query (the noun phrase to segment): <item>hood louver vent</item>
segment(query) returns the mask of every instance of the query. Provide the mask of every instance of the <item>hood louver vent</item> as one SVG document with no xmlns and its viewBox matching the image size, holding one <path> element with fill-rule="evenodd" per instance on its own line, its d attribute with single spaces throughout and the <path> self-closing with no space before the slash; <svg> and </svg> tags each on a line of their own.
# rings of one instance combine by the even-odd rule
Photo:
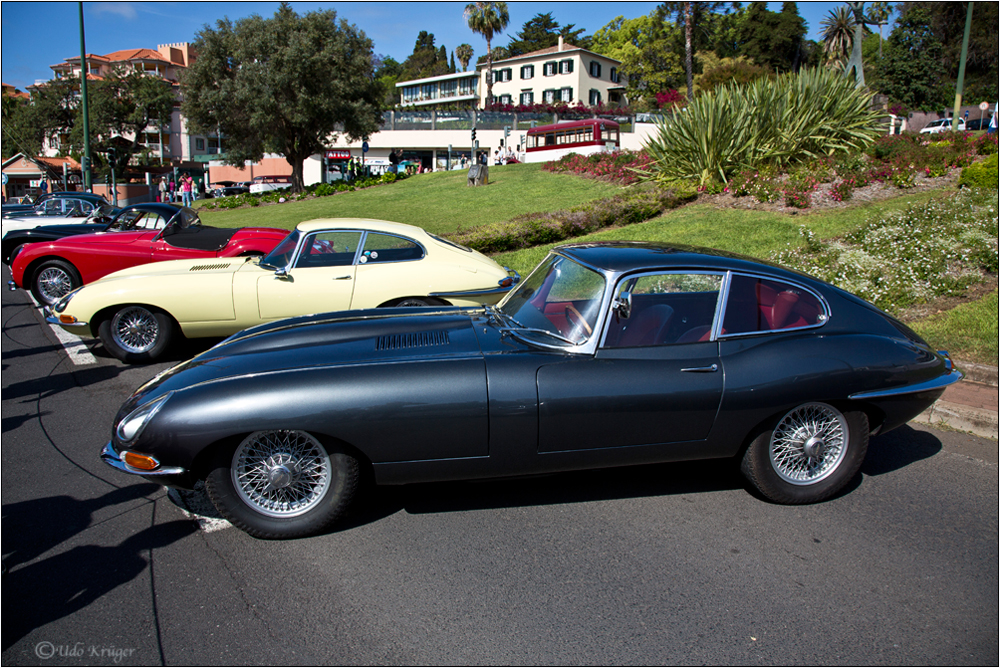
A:
<svg viewBox="0 0 1000 668">
<path fill-rule="evenodd" d="M 450 341 L 446 331 L 425 333 L 402 334 L 382 336 L 377 339 L 376 344 L 376 351 L 399 350 L 424 347 L 449 345 Z"/>
<path fill-rule="evenodd" d="M 224 263 L 210 264 L 192 266 L 189 271 L 207 271 L 211 270 L 224 269 L 228 268 L 232 264 L 229 262 Z"/>
</svg>

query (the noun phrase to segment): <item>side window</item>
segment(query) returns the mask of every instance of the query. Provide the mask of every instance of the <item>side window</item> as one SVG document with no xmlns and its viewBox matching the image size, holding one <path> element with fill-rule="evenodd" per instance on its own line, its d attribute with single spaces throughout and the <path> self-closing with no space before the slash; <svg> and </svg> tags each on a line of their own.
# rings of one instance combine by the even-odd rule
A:
<svg viewBox="0 0 1000 668">
<path fill-rule="evenodd" d="M 823 304 L 811 293 L 784 282 L 742 275 L 733 275 L 729 292 L 722 332 L 726 334 L 741 334 L 772 331 L 817 325 L 827 320 Z"/>
<path fill-rule="evenodd" d="M 616 348 L 692 343 L 709 340 L 719 298 L 722 276 L 718 274 L 699 274 L 663 273 L 623 279 L 616 292 L 616 300 L 621 300 L 626 292 L 631 295 L 631 311 L 628 318 L 621 318 L 616 312 L 610 315 L 605 347 Z"/>
<path fill-rule="evenodd" d="M 416 243 L 411 240 L 391 235 L 370 232 L 366 239 L 362 255 L 359 259 L 359 263 L 379 263 L 418 260 L 422 258 L 424 254 L 422 248 Z"/>
<path fill-rule="evenodd" d="M 311 234 L 306 240 L 296 264 L 296 268 L 303 268 L 345 266 L 352 265 L 361 237 L 361 231 L 330 231 Z"/>
<path fill-rule="evenodd" d="M 165 226 L 165 221 L 162 216 L 152 212 L 148 212 L 143 214 L 140 218 L 136 220 L 135 225 L 136 229 L 156 230 L 161 229 Z"/>
<path fill-rule="evenodd" d="M 599 78 L 601 77 L 601 64 L 596 61 L 590 61 L 590 74 L 592 77 Z"/>
</svg>

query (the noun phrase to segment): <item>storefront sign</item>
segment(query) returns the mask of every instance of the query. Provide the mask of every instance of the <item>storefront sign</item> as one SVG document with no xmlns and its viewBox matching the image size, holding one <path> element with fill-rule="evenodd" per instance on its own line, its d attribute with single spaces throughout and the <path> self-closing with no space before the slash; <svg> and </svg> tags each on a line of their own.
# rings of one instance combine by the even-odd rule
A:
<svg viewBox="0 0 1000 668">
<path fill-rule="evenodd" d="M 331 150 L 326 152 L 326 158 L 329 160 L 347 160 L 351 158 L 351 154 L 350 151 L 344 150 Z"/>
</svg>

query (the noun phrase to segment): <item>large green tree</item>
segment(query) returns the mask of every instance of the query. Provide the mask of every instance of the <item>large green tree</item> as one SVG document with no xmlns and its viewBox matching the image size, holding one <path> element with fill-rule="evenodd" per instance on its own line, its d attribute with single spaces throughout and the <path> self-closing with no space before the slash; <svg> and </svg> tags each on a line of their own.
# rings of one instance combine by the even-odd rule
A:
<svg viewBox="0 0 1000 668">
<path fill-rule="evenodd" d="M 45 129 L 38 122 L 33 103 L 20 96 L 9 95 L 5 91 L 2 96 L 2 124 L 2 156 L 4 160 L 20 153 L 28 155 L 38 155 L 41 151 L 45 135 Z"/>
<path fill-rule="evenodd" d="M 948 105 L 947 73 L 942 58 L 943 48 L 930 26 L 931 14 L 924 8 L 913 8 L 900 17 L 884 46 L 883 56 L 867 81 L 868 85 L 888 96 L 892 102 L 901 103 L 912 110 L 931 111 Z"/>
<path fill-rule="evenodd" d="M 995 102 L 998 95 L 998 33 L 1000 26 L 1000 2 L 975 2 L 974 6 L 964 83 L 964 98 L 970 102 L 991 100 Z M 941 46 L 941 58 L 948 78 L 953 86 L 958 74 L 968 2 L 906 2 L 899 6 L 901 13 L 900 19 L 905 19 L 913 11 L 924 11 L 925 22 Z"/>
<path fill-rule="evenodd" d="M 448 73 L 448 63 L 446 50 L 443 45 L 439 50 L 435 45 L 435 35 L 426 31 L 420 31 L 416 40 L 412 54 L 403 62 L 401 80 L 411 80 L 440 75 Z"/>
<path fill-rule="evenodd" d="M 583 35 L 585 29 L 575 29 L 574 23 L 561 27 L 550 12 L 538 14 L 524 24 L 520 32 L 516 34 L 516 39 L 512 38 L 507 47 L 510 56 L 514 57 L 557 45 L 559 36 L 563 37 L 564 42 L 584 48 L 590 48 L 592 39 Z"/>
<path fill-rule="evenodd" d="M 227 164 L 241 165 L 247 160 L 259 160 L 268 152 L 281 153 L 292 167 L 293 191 L 303 188 L 303 164 L 306 158 L 322 150 L 338 131 L 355 140 L 375 132 L 380 125 L 381 88 L 374 79 L 372 43 L 357 27 L 337 18 L 335 10 L 310 12 L 301 17 L 285 2 L 270 19 L 256 15 L 232 23 L 228 18 L 218 21 L 215 28 L 206 27 L 198 33 L 193 45 L 199 56 L 185 72 L 182 80 L 184 100 L 182 108 L 195 131 L 222 130 Z"/>
<path fill-rule="evenodd" d="M 688 100 L 693 99 L 694 54 L 698 48 L 696 41 L 700 32 L 705 42 L 709 41 L 710 22 L 708 17 L 727 3 L 721 2 L 705 2 L 678 1 L 662 3 L 657 10 L 658 14 L 665 19 L 674 16 L 677 24 L 683 28 L 684 42 L 684 62 Z"/>
<path fill-rule="evenodd" d="M 143 135 L 149 128 L 154 131 L 169 125 L 176 98 L 176 94 L 171 84 L 158 77 L 151 76 L 131 69 L 117 68 L 104 78 L 96 81 L 88 89 L 90 104 L 90 126 L 96 133 L 92 149 L 108 158 L 107 149 L 113 147 L 115 151 L 114 167 L 119 175 L 125 172 L 134 155 L 143 150 Z"/>
<path fill-rule="evenodd" d="M 806 27 L 804 21 L 797 11 L 796 2 L 783 2 L 781 13 L 769 11 L 765 2 L 752 2 L 749 8 L 745 20 L 741 23 L 738 33 L 741 55 L 751 58 L 757 65 L 766 66 L 777 72 L 797 71 L 803 62 Z"/>
<path fill-rule="evenodd" d="M 680 40 L 680 30 L 672 24 L 663 22 L 663 17 L 655 11 L 650 14 L 631 19 L 619 16 L 597 31 L 593 37 L 592 50 L 621 62 L 621 71 L 627 78 L 627 93 L 631 105 L 637 108 L 654 108 L 655 94 L 684 86 L 684 73 L 683 60 L 674 47 Z"/>
<path fill-rule="evenodd" d="M 464 11 L 464 15 L 469 26 L 472 31 L 483 36 L 487 43 L 487 92 L 486 101 L 487 105 L 492 104 L 492 88 L 493 78 L 492 73 L 493 51 L 491 43 L 494 36 L 502 32 L 509 23 L 509 12 L 506 2 L 475 2 L 467 5 Z"/>
</svg>

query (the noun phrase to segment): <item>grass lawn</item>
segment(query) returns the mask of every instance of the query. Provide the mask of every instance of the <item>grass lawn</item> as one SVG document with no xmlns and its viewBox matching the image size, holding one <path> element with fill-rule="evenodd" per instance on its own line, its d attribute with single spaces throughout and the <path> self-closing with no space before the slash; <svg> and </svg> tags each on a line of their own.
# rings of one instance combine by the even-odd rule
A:
<svg viewBox="0 0 1000 668">
<path fill-rule="evenodd" d="M 1000 312 L 998 314 L 998 292 L 994 291 L 977 300 L 960 305 L 953 309 L 930 317 L 917 323 L 910 323 L 912 328 L 926 340 L 933 348 L 947 350 L 954 359 L 984 364 L 996 365 L 999 353 L 998 349 Z"/>
<path fill-rule="evenodd" d="M 482 187 L 467 187 L 467 170 L 457 170 L 416 175 L 398 183 L 302 201 L 224 211 L 200 210 L 199 214 L 205 224 L 220 227 L 264 226 L 291 229 L 299 222 L 320 218 L 345 217 L 382 219 L 416 225 L 434 233 L 446 234 L 487 223 L 506 221 L 519 214 L 567 209 L 592 200 L 609 197 L 622 189 L 618 186 L 566 174 L 555 174 L 541 170 L 541 163 L 491 167 L 488 186 Z"/>
<path fill-rule="evenodd" d="M 577 241 L 620 240 L 644 240 L 720 249 L 765 259 L 788 244 L 798 245 L 800 241 L 799 226 L 806 226 L 822 239 L 842 235 L 860 226 L 868 216 L 902 209 L 911 204 L 920 203 L 949 194 L 948 190 L 930 190 L 914 193 L 908 192 L 898 197 L 839 209 L 827 209 L 791 214 L 768 211 L 723 208 L 707 203 L 695 203 L 666 213 L 646 222 L 625 227 L 605 230 L 572 240 Z M 555 244 L 501 254 L 494 258 L 498 263 L 515 269 L 524 275 L 540 262 Z"/>
</svg>

